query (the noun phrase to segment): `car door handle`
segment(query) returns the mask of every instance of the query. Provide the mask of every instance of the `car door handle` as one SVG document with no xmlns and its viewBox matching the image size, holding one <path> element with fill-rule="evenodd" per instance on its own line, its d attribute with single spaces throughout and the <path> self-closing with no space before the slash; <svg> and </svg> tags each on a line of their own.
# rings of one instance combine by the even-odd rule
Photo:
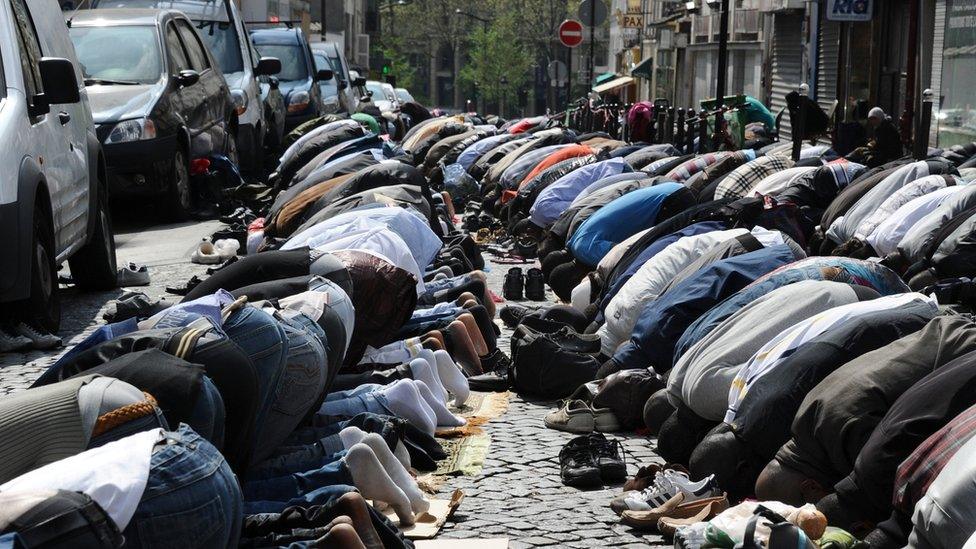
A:
<svg viewBox="0 0 976 549">
<path fill-rule="evenodd" d="M 60 111 L 58 115 L 61 125 L 66 125 L 71 119 L 70 115 L 66 112 L 64 111 Z"/>
</svg>

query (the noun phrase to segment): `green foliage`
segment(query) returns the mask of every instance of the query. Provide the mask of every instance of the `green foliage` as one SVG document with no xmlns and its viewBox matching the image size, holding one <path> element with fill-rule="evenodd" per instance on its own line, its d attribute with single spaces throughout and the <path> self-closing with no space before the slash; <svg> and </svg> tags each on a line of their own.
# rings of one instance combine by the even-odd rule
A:
<svg viewBox="0 0 976 549">
<path fill-rule="evenodd" d="M 389 38 L 382 44 L 376 44 L 376 48 L 385 60 L 382 73 L 384 75 L 391 74 L 397 78 L 397 87 L 405 88 L 412 91 L 417 83 L 416 73 L 416 69 L 409 61 L 407 54 L 407 50 L 400 39 L 393 38 Z"/>
<path fill-rule="evenodd" d="M 461 81 L 474 87 L 489 101 L 494 101 L 504 99 L 508 101 L 514 100 L 518 91 L 524 87 L 529 79 L 529 72 L 533 59 L 530 52 L 521 44 L 516 29 L 516 15 L 511 13 L 506 13 L 495 18 L 487 29 L 478 29 L 471 34 L 468 53 L 469 61 L 463 66 L 460 76 Z M 503 78 L 507 83 L 503 84 Z"/>
</svg>

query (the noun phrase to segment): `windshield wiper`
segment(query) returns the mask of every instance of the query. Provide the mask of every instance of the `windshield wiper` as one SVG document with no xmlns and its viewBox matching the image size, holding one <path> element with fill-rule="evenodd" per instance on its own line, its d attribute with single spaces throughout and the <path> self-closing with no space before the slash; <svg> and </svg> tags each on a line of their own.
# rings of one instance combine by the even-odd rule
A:
<svg viewBox="0 0 976 549">
<path fill-rule="evenodd" d="M 139 85 L 139 82 L 122 80 L 117 80 L 94 78 L 88 78 L 84 79 L 85 86 L 94 85 Z"/>
</svg>

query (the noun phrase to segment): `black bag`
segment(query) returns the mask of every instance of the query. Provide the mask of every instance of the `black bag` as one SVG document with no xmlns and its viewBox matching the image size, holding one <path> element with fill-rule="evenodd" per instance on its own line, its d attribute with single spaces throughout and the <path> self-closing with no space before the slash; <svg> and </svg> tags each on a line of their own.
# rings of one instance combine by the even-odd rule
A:
<svg viewBox="0 0 976 549">
<path fill-rule="evenodd" d="M 770 522 L 770 534 L 766 545 L 766 549 L 815 549 L 815 545 L 799 526 L 789 522 L 780 515 L 759 504 L 754 511 L 754 515 L 748 522 L 743 541 L 735 545 L 735 549 L 764 549 L 754 538 L 756 528 L 760 519 L 765 519 Z"/>
<path fill-rule="evenodd" d="M 0 534 L 16 532 L 22 540 L 25 547 L 52 549 L 83 547 L 94 548 L 115 548 L 122 547 L 124 540 L 116 525 L 100 506 L 85 494 L 77 492 L 59 491 L 55 495 L 38 503 L 11 522 Z"/>
<path fill-rule="evenodd" d="M 564 398 L 572 393 L 581 385 L 594 379 L 599 363 L 590 355 L 566 350 L 540 332 L 524 328 L 512 336 L 513 386 L 517 392 L 551 399 Z"/>
</svg>

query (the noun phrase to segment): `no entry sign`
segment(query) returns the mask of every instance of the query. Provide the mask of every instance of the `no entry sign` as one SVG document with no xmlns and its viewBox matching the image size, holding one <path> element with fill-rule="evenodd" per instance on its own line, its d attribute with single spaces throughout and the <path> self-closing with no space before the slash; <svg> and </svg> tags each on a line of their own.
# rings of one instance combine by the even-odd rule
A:
<svg viewBox="0 0 976 549">
<path fill-rule="evenodd" d="M 562 22 L 558 29 L 558 37 L 560 41 L 564 46 L 572 48 L 581 44 L 583 40 L 583 25 L 579 21 L 570 19 Z"/>
</svg>

